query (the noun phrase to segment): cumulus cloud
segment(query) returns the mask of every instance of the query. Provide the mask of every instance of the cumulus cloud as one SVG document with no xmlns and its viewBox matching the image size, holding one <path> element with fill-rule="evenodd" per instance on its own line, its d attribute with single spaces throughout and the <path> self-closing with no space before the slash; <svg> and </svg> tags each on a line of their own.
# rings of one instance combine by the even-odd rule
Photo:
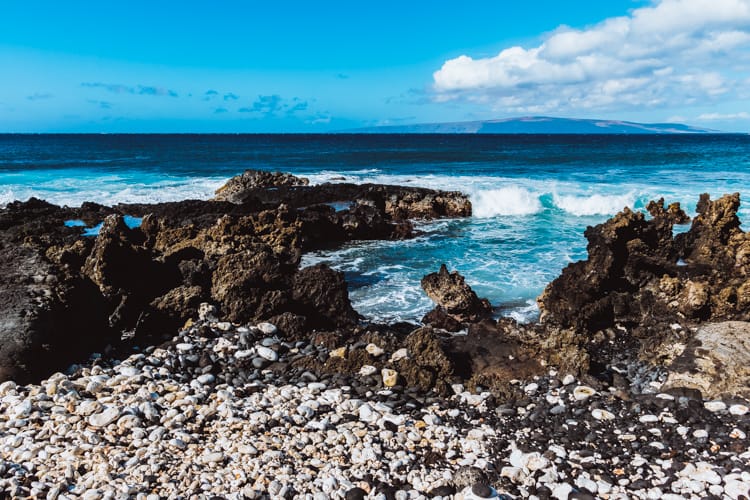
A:
<svg viewBox="0 0 750 500">
<path fill-rule="evenodd" d="M 562 26 L 550 34 L 536 48 L 508 47 L 493 57 L 474 59 L 467 54 L 448 60 L 433 75 L 434 99 L 441 102 L 466 100 L 513 112 L 539 112 L 563 110 L 613 109 L 628 107 L 663 107 L 719 101 L 742 93 L 743 82 L 750 74 L 750 0 L 653 0 L 651 5 L 633 10 L 629 15 L 607 19 L 584 30 Z"/>
<path fill-rule="evenodd" d="M 80 85 L 87 88 L 103 89 L 108 92 L 119 94 L 147 95 L 152 96 L 159 96 L 178 97 L 178 93 L 172 90 L 161 87 L 141 85 L 131 86 L 120 84 L 114 84 L 98 82 L 85 82 Z"/>
</svg>

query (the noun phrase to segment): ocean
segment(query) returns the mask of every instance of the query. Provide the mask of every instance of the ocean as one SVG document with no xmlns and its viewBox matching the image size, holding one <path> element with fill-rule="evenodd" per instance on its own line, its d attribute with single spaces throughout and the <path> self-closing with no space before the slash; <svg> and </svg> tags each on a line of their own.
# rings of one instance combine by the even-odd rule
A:
<svg viewBox="0 0 750 500">
<path fill-rule="evenodd" d="M 309 178 L 311 182 L 369 182 L 408 185 L 463 191 L 471 197 L 475 215 L 469 219 L 418 223 L 422 235 L 410 241 L 352 242 L 341 248 L 305 254 L 302 265 L 324 262 L 345 273 L 354 307 L 367 318 L 378 321 L 416 321 L 433 306 L 418 286 L 421 278 L 446 263 L 450 270 L 458 270 L 481 297 L 488 297 L 498 314 L 529 322 L 538 314 L 535 299 L 566 264 L 586 257 L 585 227 L 602 222 L 626 206 L 641 211 L 652 198 L 680 202 L 692 215 L 700 193 L 707 192 L 714 198 L 734 191 L 750 198 L 750 135 L 380 135 L 333 134 L 327 135 L 0 135 L 0 205 L 34 196 L 62 205 L 76 206 L 87 200 L 101 203 L 174 201 L 188 198 L 206 199 L 230 177 L 249 168 L 284 171 Z M 750 215 L 750 203 L 744 203 L 739 214 L 745 221 Z"/>
</svg>

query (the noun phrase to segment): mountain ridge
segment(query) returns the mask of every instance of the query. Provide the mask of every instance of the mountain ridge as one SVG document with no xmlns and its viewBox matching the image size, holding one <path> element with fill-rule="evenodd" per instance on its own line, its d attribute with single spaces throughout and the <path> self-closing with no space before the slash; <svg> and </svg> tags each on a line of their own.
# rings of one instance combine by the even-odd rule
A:
<svg viewBox="0 0 750 500">
<path fill-rule="evenodd" d="M 619 120 L 567 118 L 540 116 L 526 116 L 502 119 L 455 122 L 428 123 L 405 125 L 386 125 L 343 130 L 342 133 L 385 133 L 408 134 L 657 134 L 662 135 L 685 134 L 721 134 L 726 132 L 676 123 L 642 123 Z"/>
</svg>

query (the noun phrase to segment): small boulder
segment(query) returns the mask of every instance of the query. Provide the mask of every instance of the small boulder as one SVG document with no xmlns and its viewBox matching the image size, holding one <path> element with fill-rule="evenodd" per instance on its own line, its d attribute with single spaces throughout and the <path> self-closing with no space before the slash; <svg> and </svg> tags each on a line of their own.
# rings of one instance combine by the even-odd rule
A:
<svg viewBox="0 0 750 500">
<path fill-rule="evenodd" d="M 442 264 L 439 272 L 426 275 L 421 281 L 422 288 L 431 300 L 450 317 L 459 322 L 475 322 L 490 316 L 492 309 L 488 299 L 479 299 L 477 295 L 465 281 L 464 277 L 456 271 L 449 273 L 446 266 Z M 434 313 L 432 317 L 439 317 L 439 313 Z"/>
<path fill-rule="evenodd" d="M 353 308 L 349 299 L 347 286 L 343 273 L 334 270 L 323 263 L 298 270 L 292 280 L 293 313 L 307 317 L 307 327 L 321 329 L 343 327 L 349 327 L 355 325 L 359 318 L 358 314 Z"/>
</svg>

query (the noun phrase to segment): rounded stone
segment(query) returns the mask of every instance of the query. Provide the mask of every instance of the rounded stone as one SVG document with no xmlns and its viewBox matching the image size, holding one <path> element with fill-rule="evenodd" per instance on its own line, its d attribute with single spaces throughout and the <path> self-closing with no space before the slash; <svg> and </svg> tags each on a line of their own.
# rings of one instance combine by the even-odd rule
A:
<svg viewBox="0 0 750 500">
<path fill-rule="evenodd" d="M 364 377 L 373 375 L 377 373 L 377 369 L 375 366 L 369 365 L 363 365 L 359 371 L 359 375 Z"/>
<path fill-rule="evenodd" d="M 749 410 L 747 405 L 740 404 L 734 404 L 729 407 L 729 411 L 732 415 L 741 416 L 747 414 Z"/>
<path fill-rule="evenodd" d="M 494 496 L 494 492 L 492 488 L 484 483 L 478 482 L 473 485 L 471 490 L 473 494 L 480 498 L 491 498 Z"/>
<path fill-rule="evenodd" d="M 345 500 L 363 500 L 367 497 L 367 492 L 363 489 L 359 487 L 355 487 L 348 490 L 345 494 Z"/>
<path fill-rule="evenodd" d="M 274 362 L 278 360 L 278 353 L 272 349 L 268 347 L 262 346 L 256 346 L 256 353 L 261 357 L 269 361 Z"/>
<path fill-rule="evenodd" d="M 600 409 L 596 409 L 592 410 L 591 414 L 594 419 L 601 420 L 612 420 L 616 417 L 614 414 L 606 410 Z"/>
<path fill-rule="evenodd" d="M 381 370 L 382 380 L 383 378 L 383 384 L 387 387 L 393 387 L 397 385 L 398 377 L 398 373 L 394 370 L 385 368 Z"/>
<path fill-rule="evenodd" d="M 720 401 L 707 401 L 704 403 L 704 407 L 708 410 L 712 412 L 717 412 L 726 410 L 727 406 L 724 402 Z"/>
<path fill-rule="evenodd" d="M 375 344 L 371 343 L 365 347 L 365 349 L 368 353 L 374 357 L 378 357 L 382 355 L 385 351 L 380 347 Z"/>
<path fill-rule="evenodd" d="M 106 426 L 115 421 L 119 418 L 121 413 L 119 409 L 115 407 L 108 407 L 102 412 L 91 415 L 88 420 L 90 425 L 97 427 L 102 427 Z"/>
<path fill-rule="evenodd" d="M 334 358 L 346 358 L 347 348 L 346 346 L 343 346 L 338 348 L 334 349 L 329 352 L 329 357 Z"/>
<path fill-rule="evenodd" d="M 271 323 L 267 322 L 262 322 L 256 325 L 258 329 L 259 330 L 265 335 L 272 335 L 276 334 L 278 330 L 276 326 Z"/>
<path fill-rule="evenodd" d="M 399 349 L 393 353 L 390 359 L 391 362 L 395 362 L 403 359 L 407 359 L 408 357 L 408 350 L 405 348 L 401 348 Z"/>
<path fill-rule="evenodd" d="M 176 349 L 181 352 L 187 352 L 191 351 L 194 347 L 193 344 L 189 343 L 179 343 L 175 345 Z"/>
<path fill-rule="evenodd" d="M 583 401 L 596 394 L 595 390 L 588 386 L 582 385 L 576 387 L 573 392 L 573 396 L 576 401 Z"/>
</svg>

